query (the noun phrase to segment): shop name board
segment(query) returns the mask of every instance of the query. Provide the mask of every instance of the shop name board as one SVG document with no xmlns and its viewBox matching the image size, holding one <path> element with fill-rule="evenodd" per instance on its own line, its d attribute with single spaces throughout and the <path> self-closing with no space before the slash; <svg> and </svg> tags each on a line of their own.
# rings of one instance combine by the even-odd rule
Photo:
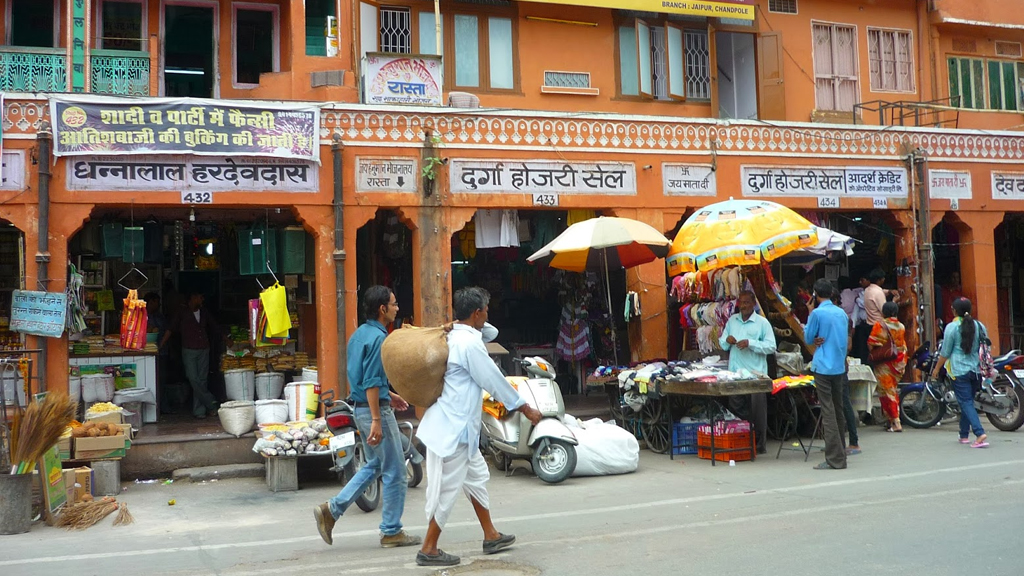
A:
<svg viewBox="0 0 1024 576">
<path fill-rule="evenodd" d="M 909 191 L 907 173 L 903 168 L 863 167 L 852 168 L 822 167 L 795 167 L 789 168 L 754 166 L 741 166 L 742 194 L 749 197 L 782 196 L 805 196 L 816 197 L 823 196 L 872 197 L 906 197 Z"/>
<path fill-rule="evenodd" d="M 373 192 L 377 191 L 390 192 L 415 192 L 417 188 L 417 160 L 410 158 L 379 158 L 357 157 L 356 192 Z"/>
<path fill-rule="evenodd" d="M 1016 172 L 992 172 L 992 199 L 1024 199 L 1024 173 Z"/>
<path fill-rule="evenodd" d="M 664 13 L 689 15 L 691 16 L 754 20 L 756 0 L 523 0 L 530 2 L 543 2 L 549 4 L 554 4 Z"/>
<path fill-rule="evenodd" d="M 929 170 L 929 195 L 931 198 L 948 199 L 972 199 L 972 194 L 971 173 L 964 171 L 934 170 Z"/>
<path fill-rule="evenodd" d="M 67 308 L 67 294 L 63 292 L 51 292 L 15 290 L 12 294 L 10 325 L 11 331 L 27 334 L 48 337 L 60 337 L 64 331 Z"/>
<path fill-rule="evenodd" d="M 314 192 L 318 190 L 319 169 L 316 163 L 281 159 L 256 158 L 167 157 L 157 156 L 125 158 L 116 157 L 97 157 L 87 160 L 67 161 L 67 181 L 69 190 L 158 191 L 237 191 Z"/>
<path fill-rule="evenodd" d="M 364 61 L 364 103 L 375 104 L 405 104 L 438 106 L 442 105 L 442 60 L 440 56 L 422 55 L 413 56 L 376 53 L 368 53 Z"/>
<path fill-rule="evenodd" d="M 161 99 L 129 100 L 106 98 L 51 98 L 51 115 L 54 125 L 54 156 L 163 154 L 202 155 L 235 155 L 301 159 L 319 161 L 319 108 L 307 105 L 279 105 L 243 106 L 210 100 L 188 99 Z"/>
<path fill-rule="evenodd" d="M 686 196 L 717 196 L 717 181 L 715 169 L 710 165 L 691 165 L 662 163 L 662 171 L 664 194 L 671 196 L 681 195 Z"/>
<path fill-rule="evenodd" d="M 451 191 L 459 193 L 519 193 L 588 194 L 635 195 L 637 191 L 635 167 L 630 163 L 602 162 L 571 162 L 540 160 L 520 161 L 511 160 L 489 161 L 454 159 L 450 161 Z"/>
</svg>

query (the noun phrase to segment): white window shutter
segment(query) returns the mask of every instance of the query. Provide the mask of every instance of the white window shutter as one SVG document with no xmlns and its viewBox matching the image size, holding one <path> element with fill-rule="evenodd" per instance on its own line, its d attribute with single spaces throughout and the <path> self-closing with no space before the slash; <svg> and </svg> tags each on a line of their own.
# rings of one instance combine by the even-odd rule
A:
<svg viewBox="0 0 1024 576">
<path fill-rule="evenodd" d="M 666 23 L 665 29 L 667 70 L 668 74 L 668 94 L 670 98 L 677 100 L 686 100 L 686 81 L 685 72 L 686 66 L 684 44 L 684 34 L 683 29 L 670 23 Z"/>
<path fill-rule="evenodd" d="M 652 78 L 651 47 L 651 39 L 650 28 L 644 21 L 637 19 L 635 24 L 637 41 L 639 91 L 642 96 L 649 97 L 653 97 Z"/>
<path fill-rule="evenodd" d="M 365 58 L 367 53 L 379 51 L 379 37 L 378 8 L 376 5 L 364 2 L 360 2 L 360 38 L 361 58 Z"/>
</svg>

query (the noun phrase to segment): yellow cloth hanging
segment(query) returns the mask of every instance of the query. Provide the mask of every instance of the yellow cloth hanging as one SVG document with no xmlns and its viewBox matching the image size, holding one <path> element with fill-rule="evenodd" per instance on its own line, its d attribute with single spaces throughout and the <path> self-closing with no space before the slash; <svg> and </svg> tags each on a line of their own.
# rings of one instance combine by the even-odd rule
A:
<svg viewBox="0 0 1024 576">
<path fill-rule="evenodd" d="M 569 209 L 567 216 L 567 226 L 570 226 L 576 223 L 591 219 L 597 217 L 596 211 L 588 209 Z"/>
<path fill-rule="evenodd" d="M 475 258 L 476 253 L 475 232 L 475 221 L 471 220 L 465 226 L 458 234 L 460 249 L 464 258 L 468 260 Z"/>
<path fill-rule="evenodd" d="M 268 333 L 276 335 L 286 333 L 291 327 L 291 321 L 287 306 L 287 302 L 286 289 L 278 283 L 276 283 L 260 293 L 260 297 L 267 319 Z"/>
</svg>

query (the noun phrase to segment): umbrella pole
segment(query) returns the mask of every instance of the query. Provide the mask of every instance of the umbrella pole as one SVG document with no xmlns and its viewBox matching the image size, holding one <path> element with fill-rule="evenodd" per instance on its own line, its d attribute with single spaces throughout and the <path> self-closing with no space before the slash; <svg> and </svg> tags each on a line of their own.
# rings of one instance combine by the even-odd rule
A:
<svg viewBox="0 0 1024 576">
<path fill-rule="evenodd" d="M 611 304 L 609 272 L 607 258 L 607 248 L 601 251 L 603 252 L 606 286 L 606 296 L 608 307 L 613 350 L 613 357 L 617 367 L 619 363 L 617 355 L 617 341 L 614 314 Z"/>
</svg>

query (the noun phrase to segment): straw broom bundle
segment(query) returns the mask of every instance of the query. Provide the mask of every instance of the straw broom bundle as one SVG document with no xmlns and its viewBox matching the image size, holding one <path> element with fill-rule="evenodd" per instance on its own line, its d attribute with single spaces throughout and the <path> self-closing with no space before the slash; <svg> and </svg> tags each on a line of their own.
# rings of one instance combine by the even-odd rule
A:
<svg viewBox="0 0 1024 576">
<path fill-rule="evenodd" d="M 114 499 L 109 497 L 95 501 L 78 503 L 65 510 L 56 521 L 55 526 L 64 527 L 70 530 L 83 530 L 93 525 L 119 508 Z"/>
<path fill-rule="evenodd" d="M 134 523 L 134 518 L 129 511 L 127 503 L 121 503 L 120 505 L 118 514 L 113 523 L 115 526 L 124 525 L 128 525 Z"/>
<path fill-rule="evenodd" d="M 34 469 L 38 460 L 57 443 L 62 433 L 74 418 L 77 406 L 64 392 L 49 392 L 41 402 L 35 400 L 29 404 L 17 428 L 17 434 L 12 450 L 12 473 L 18 474 L 31 473 Z"/>
</svg>

